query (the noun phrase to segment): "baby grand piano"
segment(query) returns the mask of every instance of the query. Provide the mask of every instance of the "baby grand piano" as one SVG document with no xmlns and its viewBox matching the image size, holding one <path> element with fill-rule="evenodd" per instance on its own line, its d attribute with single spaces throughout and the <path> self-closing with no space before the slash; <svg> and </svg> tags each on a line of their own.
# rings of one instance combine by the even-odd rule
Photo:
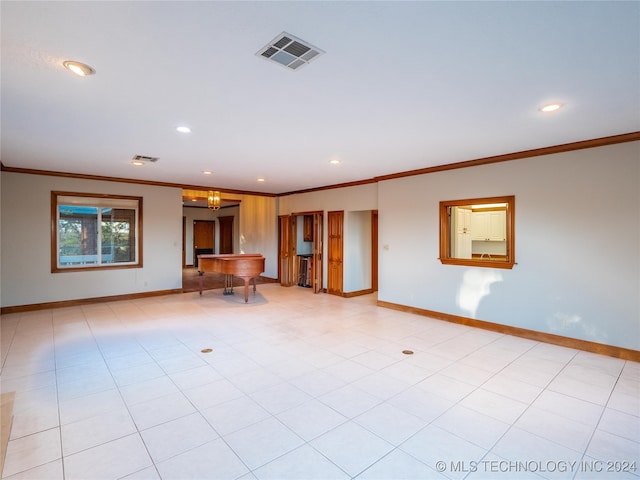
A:
<svg viewBox="0 0 640 480">
<path fill-rule="evenodd" d="M 244 295 L 245 303 L 248 302 L 249 283 L 253 280 L 253 290 L 256 291 L 256 278 L 264 271 L 265 259 L 261 254 L 202 254 L 197 256 L 198 260 L 198 269 L 200 288 L 200 295 L 202 295 L 203 281 L 203 275 L 207 272 L 215 272 L 225 274 L 225 280 L 224 295 L 233 294 L 233 275 L 243 279 L 244 283 Z"/>
</svg>

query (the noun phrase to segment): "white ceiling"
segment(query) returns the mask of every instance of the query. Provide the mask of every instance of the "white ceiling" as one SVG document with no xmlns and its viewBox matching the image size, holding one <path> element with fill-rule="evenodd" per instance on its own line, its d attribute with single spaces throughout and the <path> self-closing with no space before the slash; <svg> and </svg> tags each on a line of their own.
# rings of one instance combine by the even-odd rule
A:
<svg viewBox="0 0 640 480">
<path fill-rule="evenodd" d="M 640 2 L 343 2 L 184 2 L 19 2 L 1 1 L 2 52 L 1 159 L 5 167 L 68 172 L 275 194 L 366 179 L 377 176 L 640 130 Z M 254 54 L 283 30 L 327 52 L 295 72 Z M 81 79 L 62 67 L 63 60 L 83 61 L 95 68 L 97 74 Z M 129 161 L 135 155 L 159 156 L 159 162 L 135 168 Z M 537 110 L 548 102 L 561 102 L 565 107 L 552 115 Z M 181 134 L 174 129 L 187 124 L 193 133 Z"/>
</svg>

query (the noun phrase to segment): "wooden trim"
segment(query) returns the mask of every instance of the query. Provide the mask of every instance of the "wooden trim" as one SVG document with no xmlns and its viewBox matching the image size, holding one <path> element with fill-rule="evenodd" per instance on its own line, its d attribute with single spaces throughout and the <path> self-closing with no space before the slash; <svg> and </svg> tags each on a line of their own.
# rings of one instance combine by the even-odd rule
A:
<svg viewBox="0 0 640 480">
<path fill-rule="evenodd" d="M 53 171 L 30 169 L 6 166 L 2 163 L 1 171 L 13 173 L 60 177 L 67 178 L 73 178 L 87 180 L 106 181 L 111 182 L 126 183 L 155 186 L 196 190 L 221 190 L 225 193 L 271 197 L 277 197 L 277 194 L 238 190 L 218 187 L 184 184 L 178 184 L 167 182 L 153 181 L 133 179 L 121 177 L 115 177 Z"/>
<path fill-rule="evenodd" d="M 507 269 L 511 269 L 516 265 L 515 256 L 515 196 L 510 195 L 506 196 L 465 199 L 439 202 L 439 259 L 442 264 Z M 483 260 L 479 258 L 474 258 L 468 259 L 452 257 L 450 249 L 451 235 L 448 214 L 448 207 L 455 206 L 464 206 L 472 204 L 492 204 L 495 203 L 507 203 L 506 220 L 506 234 L 507 254 L 505 260 Z"/>
<path fill-rule="evenodd" d="M 503 162 L 554 154 L 578 150 L 612 145 L 640 140 L 640 132 L 633 132 L 624 134 L 598 138 L 553 146 L 476 159 L 413 170 L 376 177 L 373 179 L 378 182 L 388 180 L 431 173 Z"/>
<path fill-rule="evenodd" d="M 345 292 L 341 295 L 345 298 L 349 298 L 370 294 L 374 292 L 374 290 L 370 288 L 371 289 L 366 289 L 358 291 L 349 292 Z"/>
<path fill-rule="evenodd" d="M 613 357 L 636 362 L 640 361 L 640 351 L 621 347 L 614 346 L 568 337 L 511 326 L 460 316 L 392 303 L 378 300 L 377 305 L 382 307 L 432 318 L 449 322 L 473 327 L 542 342 Z"/>
<path fill-rule="evenodd" d="M 140 180 L 124 178 L 30 169 L 6 166 L 0 162 L 0 170 L 8 172 L 62 177 L 147 185 L 199 190 L 207 190 L 214 189 L 230 193 L 270 197 L 276 197 L 370 184 L 382 181 L 443 171 L 489 164 L 529 158 L 578 150 L 612 145 L 640 140 L 640 131 L 586 140 L 506 154 L 453 163 L 379 176 L 373 178 L 294 191 L 279 193 L 271 193 L 237 190 L 219 187 L 183 184 L 177 184 L 166 182 Z"/>
<path fill-rule="evenodd" d="M 80 299 L 60 301 L 15 306 L 3 307 L 0 310 L 0 314 L 4 314 L 43 310 L 55 308 L 62 308 L 86 305 L 90 304 L 99 303 L 130 300 L 183 293 L 182 289 L 157 290 L 156 291 L 128 294 Z"/>
<path fill-rule="evenodd" d="M 375 183 L 377 182 L 376 178 L 372 178 L 370 179 L 365 179 L 357 181 L 341 183 L 342 184 L 335 184 L 324 186 L 288 192 L 277 194 L 277 196 L 286 196 L 296 194 L 308 193 L 313 192 L 334 189 L 363 185 Z"/>
<path fill-rule="evenodd" d="M 50 259 L 51 263 L 51 273 L 79 272 L 137 268 L 143 268 L 143 197 L 114 194 L 83 193 L 59 191 L 51 191 L 51 255 Z M 116 264 L 107 264 L 85 267 L 80 267 L 58 268 L 58 261 L 57 238 L 57 201 L 59 196 L 68 196 L 113 199 L 135 200 L 138 204 L 138 228 L 136 234 L 136 241 L 138 248 L 137 263 L 120 265 Z"/>
</svg>

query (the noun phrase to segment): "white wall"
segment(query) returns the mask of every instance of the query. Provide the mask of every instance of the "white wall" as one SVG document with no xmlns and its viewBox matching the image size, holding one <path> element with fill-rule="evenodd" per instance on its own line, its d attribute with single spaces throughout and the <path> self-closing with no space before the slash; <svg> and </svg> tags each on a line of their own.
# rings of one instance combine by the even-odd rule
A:
<svg viewBox="0 0 640 480">
<path fill-rule="evenodd" d="M 640 142 L 623 144 L 379 182 L 379 300 L 404 305 L 638 350 L 640 342 Z M 515 194 L 515 267 L 509 270 L 443 265 L 439 262 L 438 205 L 439 201 Z"/>
<path fill-rule="evenodd" d="M 182 217 L 181 189 L 133 184 L 3 172 L 1 179 L 1 200 L 2 241 L 1 261 L 2 307 L 116 295 L 176 289 L 182 287 L 181 272 Z M 51 273 L 51 194 L 52 190 L 85 193 L 98 193 L 143 196 L 143 268 L 132 268 L 98 271 Z"/>
<path fill-rule="evenodd" d="M 354 211 L 345 213 L 344 229 L 343 288 L 345 293 L 362 291 L 371 288 L 371 260 L 372 258 L 371 211 Z"/>
</svg>

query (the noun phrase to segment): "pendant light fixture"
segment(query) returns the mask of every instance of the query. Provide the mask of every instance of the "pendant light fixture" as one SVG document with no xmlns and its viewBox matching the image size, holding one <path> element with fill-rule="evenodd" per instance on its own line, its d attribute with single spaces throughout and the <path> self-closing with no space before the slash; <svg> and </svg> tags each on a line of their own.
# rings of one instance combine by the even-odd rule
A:
<svg viewBox="0 0 640 480">
<path fill-rule="evenodd" d="M 215 191 L 211 190 L 208 193 L 207 200 L 207 204 L 208 208 L 212 210 L 216 210 L 220 209 L 221 205 L 221 196 L 219 191 Z"/>
</svg>

